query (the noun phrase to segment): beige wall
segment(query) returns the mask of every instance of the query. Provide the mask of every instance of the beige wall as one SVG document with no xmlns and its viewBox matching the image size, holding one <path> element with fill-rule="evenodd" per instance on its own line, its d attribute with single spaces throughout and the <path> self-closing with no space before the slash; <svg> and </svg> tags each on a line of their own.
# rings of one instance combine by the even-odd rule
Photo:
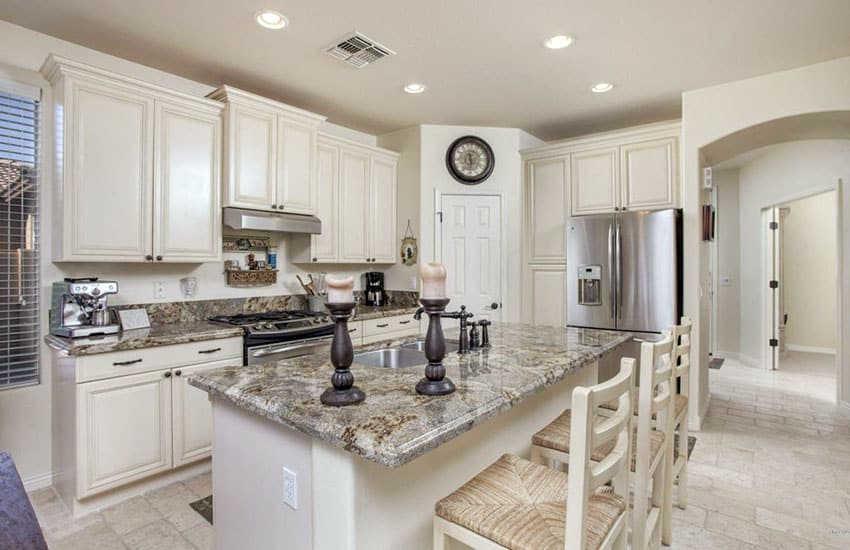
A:
<svg viewBox="0 0 850 550">
<path fill-rule="evenodd" d="M 683 139 L 682 148 L 684 189 L 683 198 L 685 251 L 684 277 L 685 283 L 685 313 L 693 318 L 697 336 L 693 342 L 692 352 L 695 360 L 695 374 L 692 378 L 690 419 L 692 425 L 699 426 L 707 408 L 709 396 L 708 369 L 708 318 L 711 306 L 706 291 L 709 281 L 709 250 L 700 240 L 700 207 L 709 200 L 701 185 L 702 166 L 711 164 L 711 160 L 703 158 L 703 148 L 737 132 L 769 121 L 810 113 L 824 113 L 834 111 L 850 111 L 850 56 L 813 65 L 683 93 Z M 842 309 L 843 328 L 842 341 L 850 341 L 850 277 L 842 277 Z M 842 357 L 842 374 L 840 392 L 844 400 L 850 400 L 850 353 Z M 850 273 L 850 238 L 842 242 L 843 258 L 842 273 Z M 850 197 L 844 188 L 841 195 L 843 220 L 850 220 Z M 850 234 L 850 225 L 842 228 L 842 234 Z M 844 179 L 844 187 L 850 179 Z"/>
<path fill-rule="evenodd" d="M 784 266 L 786 311 L 789 315 L 786 330 L 786 344 L 791 349 L 809 349 L 834 352 L 836 343 L 836 213 L 835 192 L 827 192 L 788 203 L 782 206 L 790 208 L 783 225 L 784 246 L 782 251 Z M 850 142 L 845 156 L 850 164 Z"/>
<path fill-rule="evenodd" d="M 713 178 L 716 193 L 717 227 L 716 232 L 717 262 L 716 282 L 717 318 L 714 325 L 717 332 L 715 356 L 737 358 L 740 350 L 740 251 L 739 242 L 740 238 L 739 221 L 740 217 L 738 173 L 736 169 L 714 171 Z"/>
</svg>

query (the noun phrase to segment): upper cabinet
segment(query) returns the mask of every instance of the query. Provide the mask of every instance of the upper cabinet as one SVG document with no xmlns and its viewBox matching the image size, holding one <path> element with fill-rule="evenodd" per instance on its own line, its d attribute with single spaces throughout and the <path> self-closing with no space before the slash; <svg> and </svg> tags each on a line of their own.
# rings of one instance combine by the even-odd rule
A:
<svg viewBox="0 0 850 550">
<path fill-rule="evenodd" d="M 571 158 L 571 165 L 572 169 L 571 186 L 572 215 L 593 214 L 609 212 L 615 210 L 619 204 L 620 192 L 618 166 L 618 148 L 613 146 L 572 153 Z"/>
<path fill-rule="evenodd" d="M 225 174 L 223 190 L 223 206 L 249 209 L 306 214 L 316 214 L 319 207 L 316 149 L 317 128 L 326 118 L 321 116 L 225 85 L 207 96 L 225 103 Z"/>
<path fill-rule="evenodd" d="M 526 168 L 526 181 L 525 194 L 527 238 L 526 247 L 527 255 L 526 262 L 540 264 L 565 262 L 565 230 L 568 214 L 567 197 L 569 186 L 570 165 L 568 155 L 563 157 L 547 158 L 528 162 Z"/>
<path fill-rule="evenodd" d="M 293 262 L 302 263 L 395 263 L 397 259 L 397 153 L 326 135 L 320 133 L 316 149 L 317 163 L 317 214 L 322 222 L 322 234 L 312 236 L 292 235 Z"/>
<path fill-rule="evenodd" d="M 52 86 L 56 105 L 56 175 L 60 191 L 54 214 L 54 261 L 163 262 L 196 262 L 215 261 L 221 259 L 219 190 L 220 186 L 221 105 L 213 101 L 193 97 L 50 55 L 41 70 Z"/>
<path fill-rule="evenodd" d="M 674 137 L 666 137 L 661 139 L 633 142 L 620 147 L 621 192 L 620 197 L 620 205 L 622 209 L 629 210 L 670 208 L 677 205 L 679 181 L 678 154 L 678 139 Z"/>
</svg>

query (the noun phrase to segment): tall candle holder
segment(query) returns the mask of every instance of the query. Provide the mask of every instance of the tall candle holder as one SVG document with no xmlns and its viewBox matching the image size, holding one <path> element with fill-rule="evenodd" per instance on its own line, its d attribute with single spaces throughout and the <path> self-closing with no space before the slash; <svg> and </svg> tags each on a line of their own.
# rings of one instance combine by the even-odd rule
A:
<svg viewBox="0 0 850 550">
<path fill-rule="evenodd" d="M 320 399 L 323 404 L 333 406 L 344 406 L 357 404 L 365 400 L 365 393 L 359 388 L 353 385 L 354 377 L 349 368 L 353 362 L 353 347 L 348 330 L 347 323 L 356 304 L 354 301 L 336 303 L 328 302 L 324 305 L 335 322 L 335 329 L 331 346 L 331 362 L 334 366 L 335 370 L 331 378 L 332 385 L 323 392 Z"/>
<path fill-rule="evenodd" d="M 421 298 L 420 302 L 429 317 L 429 324 L 425 341 L 425 355 L 428 361 L 425 371 L 425 377 L 416 384 L 416 390 L 418 394 L 435 396 L 451 394 L 456 388 L 452 381 L 445 377 L 445 368 L 441 362 L 446 354 L 446 345 L 441 323 L 441 316 L 450 300 L 446 298 Z"/>
</svg>

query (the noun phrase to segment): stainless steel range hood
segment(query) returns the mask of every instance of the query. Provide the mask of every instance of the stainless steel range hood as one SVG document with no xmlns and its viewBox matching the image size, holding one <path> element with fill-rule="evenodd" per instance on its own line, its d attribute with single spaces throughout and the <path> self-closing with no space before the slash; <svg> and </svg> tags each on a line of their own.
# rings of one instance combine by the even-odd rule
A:
<svg viewBox="0 0 850 550">
<path fill-rule="evenodd" d="M 321 220 L 314 216 L 297 214 L 268 212 L 234 208 L 223 208 L 223 223 L 228 227 L 239 230 L 243 229 L 295 233 L 321 234 Z"/>
</svg>

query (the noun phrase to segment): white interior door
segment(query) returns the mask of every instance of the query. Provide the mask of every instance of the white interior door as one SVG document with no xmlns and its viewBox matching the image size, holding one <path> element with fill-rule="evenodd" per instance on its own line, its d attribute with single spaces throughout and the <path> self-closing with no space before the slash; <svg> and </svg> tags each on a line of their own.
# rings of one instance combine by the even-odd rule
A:
<svg viewBox="0 0 850 550">
<path fill-rule="evenodd" d="M 451 301 L 447 309 L 453 311 L 464 305 L 475 315 L 472 321 L 487 317 L 495 321 L 502 320 L 502 307 L 501 205 L 499 196 L 475 195 L 442 195 L 441 206 L 443 215 L 441 244 L 442 262 L 447 268 L 447 293 Z"/>
</svg>

